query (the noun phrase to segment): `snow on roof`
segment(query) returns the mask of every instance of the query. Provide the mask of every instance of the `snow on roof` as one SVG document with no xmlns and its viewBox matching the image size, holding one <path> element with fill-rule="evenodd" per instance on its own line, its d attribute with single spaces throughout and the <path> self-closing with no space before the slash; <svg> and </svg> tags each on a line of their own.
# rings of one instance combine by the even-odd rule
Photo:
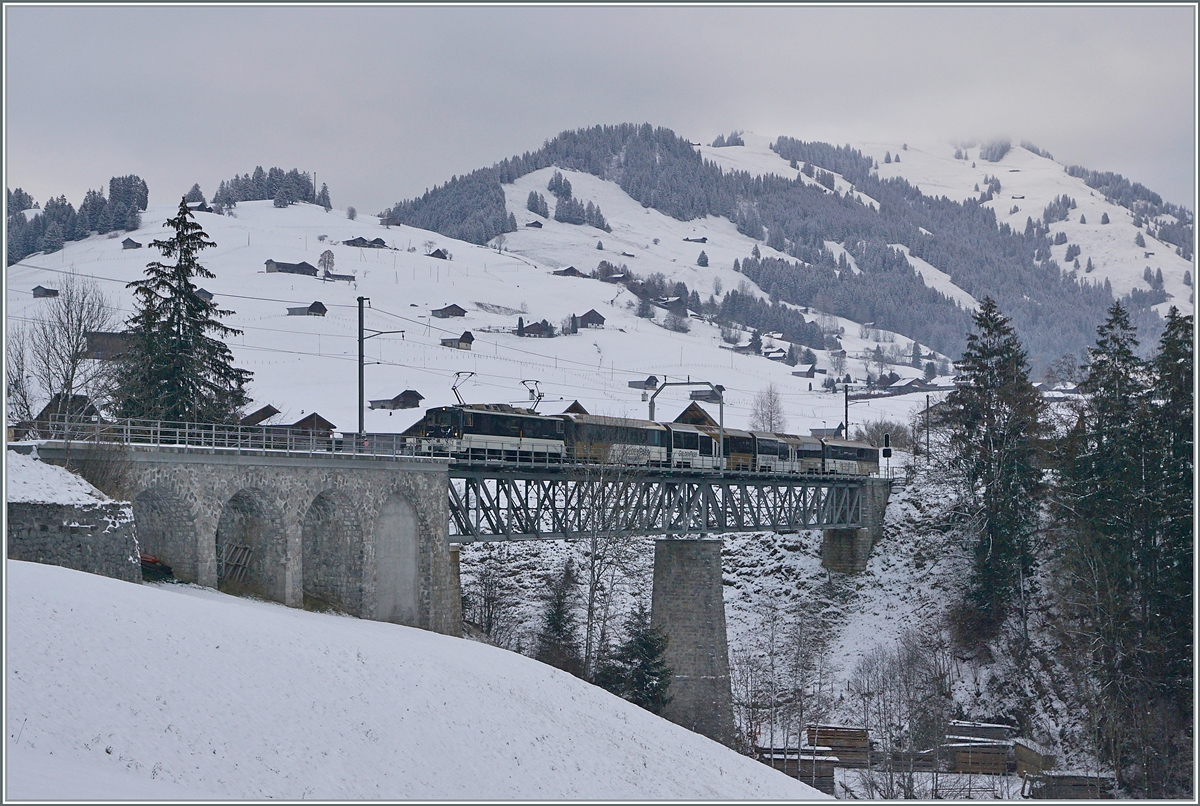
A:
<svg viewBox="0 0 1200 806">
<path fill-rule="evenodd" d="M 70 505 L 108 503 L 112 500 L 85 480 L 63 468 L 42 462 L 34 455 L 27 455 L 11 450 L 6 450 L 6 463 L 7 503 L 41 503 Z"/>
</svg>

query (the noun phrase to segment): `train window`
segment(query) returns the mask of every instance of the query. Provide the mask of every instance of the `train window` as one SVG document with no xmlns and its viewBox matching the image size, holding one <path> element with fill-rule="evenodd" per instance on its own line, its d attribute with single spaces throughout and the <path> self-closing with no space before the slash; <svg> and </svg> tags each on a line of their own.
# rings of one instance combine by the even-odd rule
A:
<svg viewBox="0 0 1200 806">
<path fill-rule="evenodd" d="M 858 448 L 856 451 L 856 459 L 864 459 L 866 456 L 866 450 L 862 448 Z"/>
<path fill-rule="evenodd" d="M 556 420 L 555 431 L 558 434 L 564 434 L 564 424 L 562 420 Z"/>
<path fill-rule="evenodd" d="M 713 456 L 713 442 L 712 438 L 705 435 L 698 435 L 699 453 L 704 456 Z"/>
<path fill-rule="evenodd" d="M 693 432 L 675 432 L 673 435 L 673 446 L 680 449 L 695 450 L 699 450 L 699 435 Z"/>
<path fill-rule="evenodd" d="M 465 423 L 468 427 L 472 427 L 474 424 L 474 415 L 471 413 L 466 413 L 465 418 Z"/>
</svg>

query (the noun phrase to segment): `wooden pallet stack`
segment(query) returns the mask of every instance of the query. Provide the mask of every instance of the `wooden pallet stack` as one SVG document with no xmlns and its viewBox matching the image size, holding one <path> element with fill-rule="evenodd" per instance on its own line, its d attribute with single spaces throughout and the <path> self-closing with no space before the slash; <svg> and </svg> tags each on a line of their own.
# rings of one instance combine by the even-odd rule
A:
<svg viewBox="0 0 1200 806">
<path fill-rule="evenodd" d="M 1015 729 L 1009 725 L 958 720 L 952 720 L 948 723 L 946 741 L 942 748 L 951 760 L 951 771 L 960 773 L 1002 775 L 1008 773 Z"/>
<path fill-rule="evenodd" d="M 1115 799 L 1115 777 L 1111 775 L 1093 775 L 1084 772 L 1063 772 L 1047 772 L 1032 779 L 1031 798 L 1036 799 L 1065 800 L 1100 799 Z"/>
<path fill-rule="evenodd" d="M 834 767 L 839 764 L 839 757 L 829 754 L 830 747 L 816 747 L 804 746 L 799 748 L 756 748 L 756 758 L 762 762 L 828 794 L 834 794 Z"/>
<path fill-rule="evenodd" d="M 867 766 L 870 747 L 869 736 L 867 729 L 852 727 L 824 725 L 808 725 L 806 729 L 807 744 L 812 747 L 829 747 L 829 754 L 839 758 L 838 766 L 846 768 L 863 768 Z"/>
</svg>

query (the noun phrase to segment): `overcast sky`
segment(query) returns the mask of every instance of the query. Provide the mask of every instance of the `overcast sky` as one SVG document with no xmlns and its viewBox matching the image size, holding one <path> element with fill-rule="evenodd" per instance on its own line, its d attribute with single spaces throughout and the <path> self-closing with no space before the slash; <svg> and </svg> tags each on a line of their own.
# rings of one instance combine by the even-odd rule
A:
<svg viewBox="0 0 1200 806">
<path fill-rule="evenodd" d="M 136 173 L 148 181 L 152 204 L 171 202 L 198 181 L 209 198 L 220 180 L 264 166 L 313 172 L 330 187 L 335 206 L 373 213 L 446 180 L 538 146 L 565 128 L 644 121 L 705 143 L 733 129 L 839 143 L 888 137 L 924 142 L 1003 136 L 1033 142 L 1065 163 L 1116 171 L 1194 210 L 1196 92 L 1195 7 L 950 8 L 488 7 L 5 7 L 6 186 L 23 188 L 40 201 L 62 193 L 77 207 L 86 189 L 106 186 L 109 176 Z"/>
</svg>

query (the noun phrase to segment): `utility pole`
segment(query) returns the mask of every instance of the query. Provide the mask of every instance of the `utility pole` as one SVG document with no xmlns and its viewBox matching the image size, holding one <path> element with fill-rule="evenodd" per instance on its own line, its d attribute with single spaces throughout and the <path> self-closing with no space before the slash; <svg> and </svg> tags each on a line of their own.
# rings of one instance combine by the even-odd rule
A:
<svg viewBox="0 0 1200 806">
<path fill-rule="evenodd" d="M 393 331 L 382 331 L 372 330 L 371 335 L 365 335 L 364 318 L 364 302 L 369 302 L 370 298 L 359 296 L 357 300 L 358 304 L 358 422 L 357 443 L 361 445 L 365 435 L 365 390 L 364 386 L 365 340 L 380 335 L 399 333 L 403 335 L 405 331 L 401 330 Z"/>
<path fill-rule="evenodd" d="M 928 466 L 930 456 L 929 458 L 930 444 L 930 395 L 926 393 L 926 413 L 925 411 L 927 444 L 926 449 L 926 461 Z"/>
<path fill-rule="evenodd" d="M 849 392 L 850 384 L 845 382 L 844 387 L 845 398 L 844 405 L 844 426 L 845 428 L 842 439 L 850 439 L 849 421 L 848 414 Z"/>
<path fill-rule="evenodd" d="M 365 418 L 364 409 L 365 403 L 364 380 L 364 346 L 365 342 L 364 331 L 364 302 L 369 299 L 360 295 L 357 299 L 358 306 L 358 440 L 361 445 L 365 432 Z"/>
</svg>

